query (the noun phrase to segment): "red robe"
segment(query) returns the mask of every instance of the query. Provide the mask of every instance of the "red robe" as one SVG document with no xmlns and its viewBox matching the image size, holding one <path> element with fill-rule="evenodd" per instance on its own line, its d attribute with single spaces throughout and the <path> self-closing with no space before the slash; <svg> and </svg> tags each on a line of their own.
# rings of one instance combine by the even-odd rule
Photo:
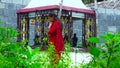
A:
<svg viewBox="0 0 120 68">
<path fill-rule="evenodd" d="M 53 43 L 55 47 L 56 52 L 58 55 L 59 58 L 61 56 L 60 52 L 64 50 L 64 42 L 61 29 L 60 27 L 60 23 L 57 22 L 59 21 L 53 21 L 52 24 L 49 29 L 48 33 L 49 37 L 49 41 Z"/>
</svg>

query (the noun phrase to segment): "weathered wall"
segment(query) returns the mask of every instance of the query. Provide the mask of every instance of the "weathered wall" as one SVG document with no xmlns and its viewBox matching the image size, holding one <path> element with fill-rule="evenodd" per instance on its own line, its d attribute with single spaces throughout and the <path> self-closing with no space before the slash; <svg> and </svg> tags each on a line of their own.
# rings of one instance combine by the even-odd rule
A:
<svg viewBox="0 0 120 68">
<path fill-rule="evenodd" d="M 98 11 L 98 26 L 97 24 L 98 30 L 98 36 L 101 34 L 105 34 L 105 32 L 110 32 L 108 31 L 115 33 L 120 31 L 120 11 L 119 10 L 111 9 L 99 8 Z"/>
<path fill-rule="evenodd" d="M 0 18 L 3 22 L 3 24 L 0 24 L 2 26 L 13 26 L 15 29 L 17 25 L 17 17 L 16 10 L 21 8 L 25 7 L 25 4 L 26 6 L 29 0 L 15 0 L 17 1 L 11 0 L 1 0 L 0 3 Z"/>
</svg>

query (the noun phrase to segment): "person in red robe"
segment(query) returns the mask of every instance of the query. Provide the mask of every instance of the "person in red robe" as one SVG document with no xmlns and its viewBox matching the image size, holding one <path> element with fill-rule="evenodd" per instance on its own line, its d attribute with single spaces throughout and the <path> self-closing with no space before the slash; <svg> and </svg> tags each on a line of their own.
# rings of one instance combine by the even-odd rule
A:
<svg viewBox="0 0 120 68">
<path fill-rule="evenodd" d="M 49 16 L 50 24 L 49 22 L 49 26 L 48 29 L 49 27 L 48 34 L 49 42 L 52 42 L 55 48 L 55 52 L 60 60 L 61 56 L 61 51 L 64 51 L 64 40 L 62 34 L 62 25 L 60 21 L 59 21 L 57 17 L 54 13 L 50 13 Z"/>
</svg>

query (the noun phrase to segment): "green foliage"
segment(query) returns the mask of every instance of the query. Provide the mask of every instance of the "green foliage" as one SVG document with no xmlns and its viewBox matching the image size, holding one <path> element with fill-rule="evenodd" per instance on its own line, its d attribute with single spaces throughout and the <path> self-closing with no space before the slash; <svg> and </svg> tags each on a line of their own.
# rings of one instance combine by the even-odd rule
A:
<svg viewBox="0 0 120 68">
<path fill-rule="evenodd" d="M 54 44 L 49 43 L 49 46 L 48 51 L 41 51 L 40 53 L 40 49 L 39 47 L 34 49 L 32 49 L 29 45 L 25 45 L 25 43 L 29 41 L 25 40 L 24 40 L 20 42 L 17 41 L 17 35 L 18 35 L 17 31 L 10 27 L 0 27 L 0 68 L 53 68 L 53 65 L 51 63 L 51 58 L 53 58 L 53 53 L 55 49 L 53 45 Z M 98 38 L 94 37 L 88 39 L 88 41 L 92 43 L 96 43 L 97 45 L 97 47 L 91 45 L 89 48 L 90 54 L 94 55 L 91 57 L 93 58 L 89 63 L 81 65 L 81 67 L 80 68 L 110 68 L 120 68 L 120 62 L 117 61 L 120 60 L 120 34 L 119 32 L 115 34 L 110 33 L 106 33 L 106 35 L 102 35 Z M 70 68 L 71 66 L 71 62 L 72 62 L 70 58 L 70 45 L 69 43 L 65 43 L 65 49 L 62 53 L 62 57 L 61 58 L 56 65 L 57 68 Z M 99 39 L 105 40 L 104 41 L 104 43 L 100 43 Z M 44 39 L 44 42 L 47 41 L 47 35 Z M 79 68 L 77 66 L 74 68 Z M 2 23 L 1 20 L 0 23 Z"/>
<path fill-rule="evenodd" d="M 62 68 L 70 68 L 71 65 L 70 65 L 72 61 L 70 58 L 70 43 L 65 43 L 65 49 L 63 53 L 62 51 L 62 57 L 60 61 L 59 68 L 61 68 L 62 65 Z"/>
<path fill-rule="evenodd" d="M 22 67 L 27 68 L 38 68 L 38 64 L 40 67 L 40 63 L 42 65 L 40 62 L 40 59 L 39 58 L 41 57 L 40 52 L 40 48 L 32 49 L 31 48 L 31 47 L 27 45 L 27 47 L 25 47 L 26 40 L 20 41 L 22 42 L 17 42 L 17 35 L 18 35 L 17 31 L 10 27 L 0 27 L 0 68 L 24 68 Z"/>
<path fill-rule="evenodd" d="M 65 43 L 65 47 L 64 51 L 61 52 L 62 57 L 60 59 L 56 65 L 56 68 L 70 68 L 70 65 L 72 61 L 71 62 L 70 55 L 70 43 Z M 49 60 L 49 61 L 53 60 L 55 55 L 54 52 L 55 48 L 54 48 L 53 44 L 49 43 L 48 53 L 50 53 L 48 55 L 50 59 Z M 53 65 L 51 64 L 47 66 L 51 66 L 53 68 Z"/>
<path fill-rule="evenodd" d="M 92 38 L 88 38 L 88 41 L 94 43 L 99 43 L 99 39 L 95 37 L 90 37 Z"/>
<path fill-rule="evenodd" d="M 93 46 L 91 46 L 89 47 L 90 53 L 91 54 L 95 57 L 98 57 L 100 54 L 100 49 Z"/>
<path fill-rule="evenodd" d="M 89 63 L 82 66 L 84 68 L 120 68 L 120 62 L 117 61 L 120 60 L 120 33 L 119 32 L 115 34 L 111 33 L 106 33 L 106 35 L 102 35 L 98 38 L 90 38 L 88 41 L 95 43 L 98 43 L 96 47 L 95 46 L 91 46 L 89 47 L 90 53 L 91 54 L 93 55 L 93 58 Z M 100 43 L 96 42 L 97 39 L 101 39 L 104 40 L 104 43 Z"/>
<path fill-rule="evenodd" d="M 53 53 L 55 49 L 54 48 L 53 44 L 48 44 L 51 46 L 48 49 L 48 51 L 40 51 L 40 48 L 38 47 L 34 49 L 33 49 L 28 45 L 26 45 L 26 42 L 29 42 L 26 40 L 24 40 L 20 42 L 17 41 L 17 35 L 18 35 L 17 31 L 10 27 L 0 27 L 0 68 L 53 68 L 51 64 L 51 59 L 49 58 L 53 57 Z M 70 49 L 70 44 L 66 43 L 65 46 L 65 51 L 62 52 L 62 56 L 57 65 L 56 64 L 57 68 L 61 68 L 61 67 L 65 68 L 69 68 L 71 63 L 71 60 L 69 55 Z M 42 40 L 44 40 L 43 42 L 47 41 L 47 36 Z"/>
</svg>

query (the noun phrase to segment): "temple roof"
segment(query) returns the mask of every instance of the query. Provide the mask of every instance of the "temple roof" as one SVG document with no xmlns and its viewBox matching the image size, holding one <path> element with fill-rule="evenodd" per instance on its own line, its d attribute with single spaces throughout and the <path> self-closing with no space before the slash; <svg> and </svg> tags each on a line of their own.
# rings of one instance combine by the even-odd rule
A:
<svg viewBox="0 0 120 68">
<path fill-rule="evenodd" d="M 61 2 L 61 0 L 31 0 L 30 3 L 24 8 L 28 8 L 41 7 L 39 6 L 43 7 L 42 6 L 55 5 L 59 5 Z M 73 7 L 76 8 L 88 9 L 90 9 L 83 4 L 82 0 L 63 0 L 63 6 Z"/>
<path fill-rule="evenodd" d="M 61 3 L 61 0 L 31 0 L 29 4 L 24 8 L 17 10 L 17 13 L 24 12 L 30 12 L 38 10 L 43 10 L 50 9 L 54 9 L 58 8 L 59 10 L 60 6 L 59 4 Z M 89 13 L 94 13 L 94 11 L 87 7 L 83 4 L 82 0 L 63 0 L 63 2 L 62 9 L 66 10 L 70 10 L 75 11 Z"/>
</svg>

